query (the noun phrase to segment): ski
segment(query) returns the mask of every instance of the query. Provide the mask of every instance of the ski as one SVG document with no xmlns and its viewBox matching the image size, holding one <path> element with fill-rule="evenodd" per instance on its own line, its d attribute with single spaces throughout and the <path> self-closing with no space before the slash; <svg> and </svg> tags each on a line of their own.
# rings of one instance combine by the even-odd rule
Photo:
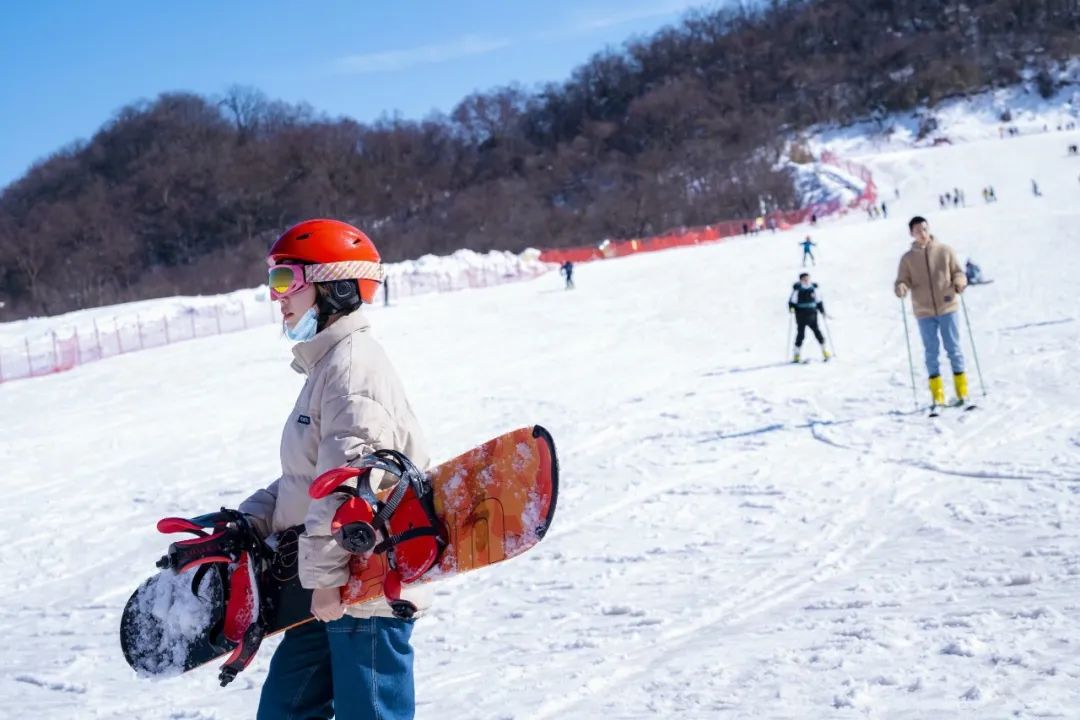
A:
<svg viewBox="0 0 1080 720">
<path fill-rule="evenodd" d="M 944 405 L 933 405 L 929 407 L 927 417 L 932 418 L 940 417 L 942 409 L 959 409 L 966 413 L 977 409 L 979 406 L 973 403 L 967 404 L 957 404 Z"/>
</svg>

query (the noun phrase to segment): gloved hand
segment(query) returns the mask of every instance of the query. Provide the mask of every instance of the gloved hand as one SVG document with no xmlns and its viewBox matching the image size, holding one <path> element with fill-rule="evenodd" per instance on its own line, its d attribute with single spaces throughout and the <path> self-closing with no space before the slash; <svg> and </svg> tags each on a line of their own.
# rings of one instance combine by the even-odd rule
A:
<svg viewBox="0 0 1080 720">
<path fill-rule="evenodd" d="M 895 287 L 895 293 L 898 298 L 905 298 L 909 290 L 908 286 L 903 283 L 897 283 Z"/>
<path fill-rule="evenodd" d="M 954 290 L 960 295 L 966 288 L 967 284 L 966 280 L 962 280 L 957 282 L 954 286 Z"/>
<path fill-rule="evenodd" d="M 789 306 L 789 313 L 792 314 L 796 311 L 795 310 L 794 307 Z"/>
<path fill-rule="evenodd" d="M 311 611 L 315 618 L 323 622 L 329 622 L 339 619 L 343 616 L 345 608 L 341 601 L 341 588 L 318 588 L 312 591 Z"/>
</svg>

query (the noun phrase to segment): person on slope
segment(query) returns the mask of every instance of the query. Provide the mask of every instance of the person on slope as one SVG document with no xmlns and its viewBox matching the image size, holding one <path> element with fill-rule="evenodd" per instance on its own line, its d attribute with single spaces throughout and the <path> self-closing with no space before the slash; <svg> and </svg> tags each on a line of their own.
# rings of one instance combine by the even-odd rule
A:
<svg viewBox="0 0 1080 720">
<path fill-rule="evenodd" d="M 414 619 L 395 618 L 387 602 L 344 607 L 340 591 L 349 579 L 349 554 L 332 538 L 330 522 L 343 501 L 340 494 L 312 501 L 307 493 L 314 477 L 381 448 L 400 450 L 423 470 L 429 461 L 423 435 L 395 369 L 373 334 L 360 306 L 373 301 L 383 274 L 379 254 L 371 240 L 357 228 L 336 220 L 317 219 L 303 222 L 287 230 L 273 245 L 268 256 L 270 297 L 280 303 L 285 333 L 294 342 L 292 368 L 307 377 L 285 425 L 280 446 L 282 474 L 277 480 L 250 496 L 240 507 L 264 537 L 302 523 L 305 529 L 299 540 L 298 569 L 301 585 L 312 590 L 311 610 L 316 619 L 286 632 L 271 661 L 257 711 L 257 719 L 318 718 L 402 720 L 415 717 L 413 651 L 410 642 Z M 427 591 L 410 585 L 401 594 L 421 612 L 428 604 Z"/>
<path fill-rule="evenodd" d="M 923 345 L 933 407 L 945 405 L 944 387 L 939 364 L 940 347 L 943 343 L 950 361 L 957 404 L 962 404 L 968 399 L 968 388 L 958 320 L 959 295 L 968 286 L 965 271 L 952 248 L 936 240 L 930 233 L 928 221 L 919 215 L 909 221 L 909 232 L 913 239 L 912 247 L 901 257 L 894 287 L 896 297 L 903 298 L 910 293 Z"/>
<path fill-rule="evenodd" d="M 980 266 L 974 263 L 972 259 L 968 258 L 965 263 L 965 274 L 968 285 L 984 284 L 990 282 L 983 275 Z"/>
<path fill-rule="evenodd" d="M 811 330 L 821 347 L 824 361 L 828 361 L 831 355 L 826 346 L 825 340 L 818 326 L 817 316 L 819 312 L 825 317 L 825 310 L 822 298 L 817 283 L 811 283 L 809 273 L 800 273 L 799 281 L 793 285 L 791 294 L 788 302 L 789 312 L 794 314 L 797 325 L 793 362 L 798 363 L 801 359 L 801 348 L 807 327 Z"/>
<path fill-rule="evenodd" d="M 804 268 L 808 257 L 814 266 L 816 266 L 816 261 L 812 252 L 811 248 L 816 245 L 808 234 L 803 242 L 802 240 L 801 244 L 803 249 L 802 265 Z"/>
<path fill-rule="evenodd" d="M 573 274 L 573 264 L 569 259 L 560 267 L 560 271 L 565 277 L 565 289 L 574 289 Z"/>
</svg>

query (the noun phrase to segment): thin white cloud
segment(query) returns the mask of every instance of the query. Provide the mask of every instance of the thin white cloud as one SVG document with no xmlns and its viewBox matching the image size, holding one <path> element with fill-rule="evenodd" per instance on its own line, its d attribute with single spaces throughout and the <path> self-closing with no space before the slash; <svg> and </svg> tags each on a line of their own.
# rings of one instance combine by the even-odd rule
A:
<svg viewBox="0 0 1080 720">
<path fill-rule="evenodd" d="M 336 71 L 349 74 L 366 74 L 395 71 L 427 64 L 436 64 L 460 58 L 486 54 L 508 46 L 513 42 L 509 39 L 484 38 L 477 36 L 466 36 L 451 42 L 422 46 L 414 48 L 352 55 L 339 58 L 332 63 Z"/>
<path fill-rule="evenodd" d="M 631 7 L 605 14 L 597 15 L 580 15 L 572 24 L 572 30 L 579 32 L 588 32 L 616 26 L 639 20 L 665 16 L 680 13 L 692 8 L 716 6 L 717 2 L 711 2 L 700 0 L 668 0 L 664 2 L 650 2 L 637 7 Z"/>
</svg>

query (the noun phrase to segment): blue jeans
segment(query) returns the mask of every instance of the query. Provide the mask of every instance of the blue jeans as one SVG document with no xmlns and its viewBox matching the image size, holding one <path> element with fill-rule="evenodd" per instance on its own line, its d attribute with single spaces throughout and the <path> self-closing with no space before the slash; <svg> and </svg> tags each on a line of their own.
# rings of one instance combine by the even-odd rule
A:
<svg viewBox="0 0 1080 720">
<path fill-rule="evenodd" d="M 412 720 L 415 710 L 412 648 L 409 642 L 413 627 L 412 621 L 381 617 L 360 619 L 347 616 L 328 624 L 312 621 L 288 631 L 271 660 L 270 669 L 262 691 L 256 720 L 326 720 L 335 716 L 339 720 Z"/>
<path fill-rule="evenodd" d="M 925 361 L 929 377 L 940 376 L 940 345 L 943 343 L 950 362 L 953 375 L 963 373 L 965 369 L 965 364 L 960 342 L 960 332 L 956 312 L 935 316 L 917 319 L 918 325 L 922 339 L 925 353 Z"/>
</svg>

